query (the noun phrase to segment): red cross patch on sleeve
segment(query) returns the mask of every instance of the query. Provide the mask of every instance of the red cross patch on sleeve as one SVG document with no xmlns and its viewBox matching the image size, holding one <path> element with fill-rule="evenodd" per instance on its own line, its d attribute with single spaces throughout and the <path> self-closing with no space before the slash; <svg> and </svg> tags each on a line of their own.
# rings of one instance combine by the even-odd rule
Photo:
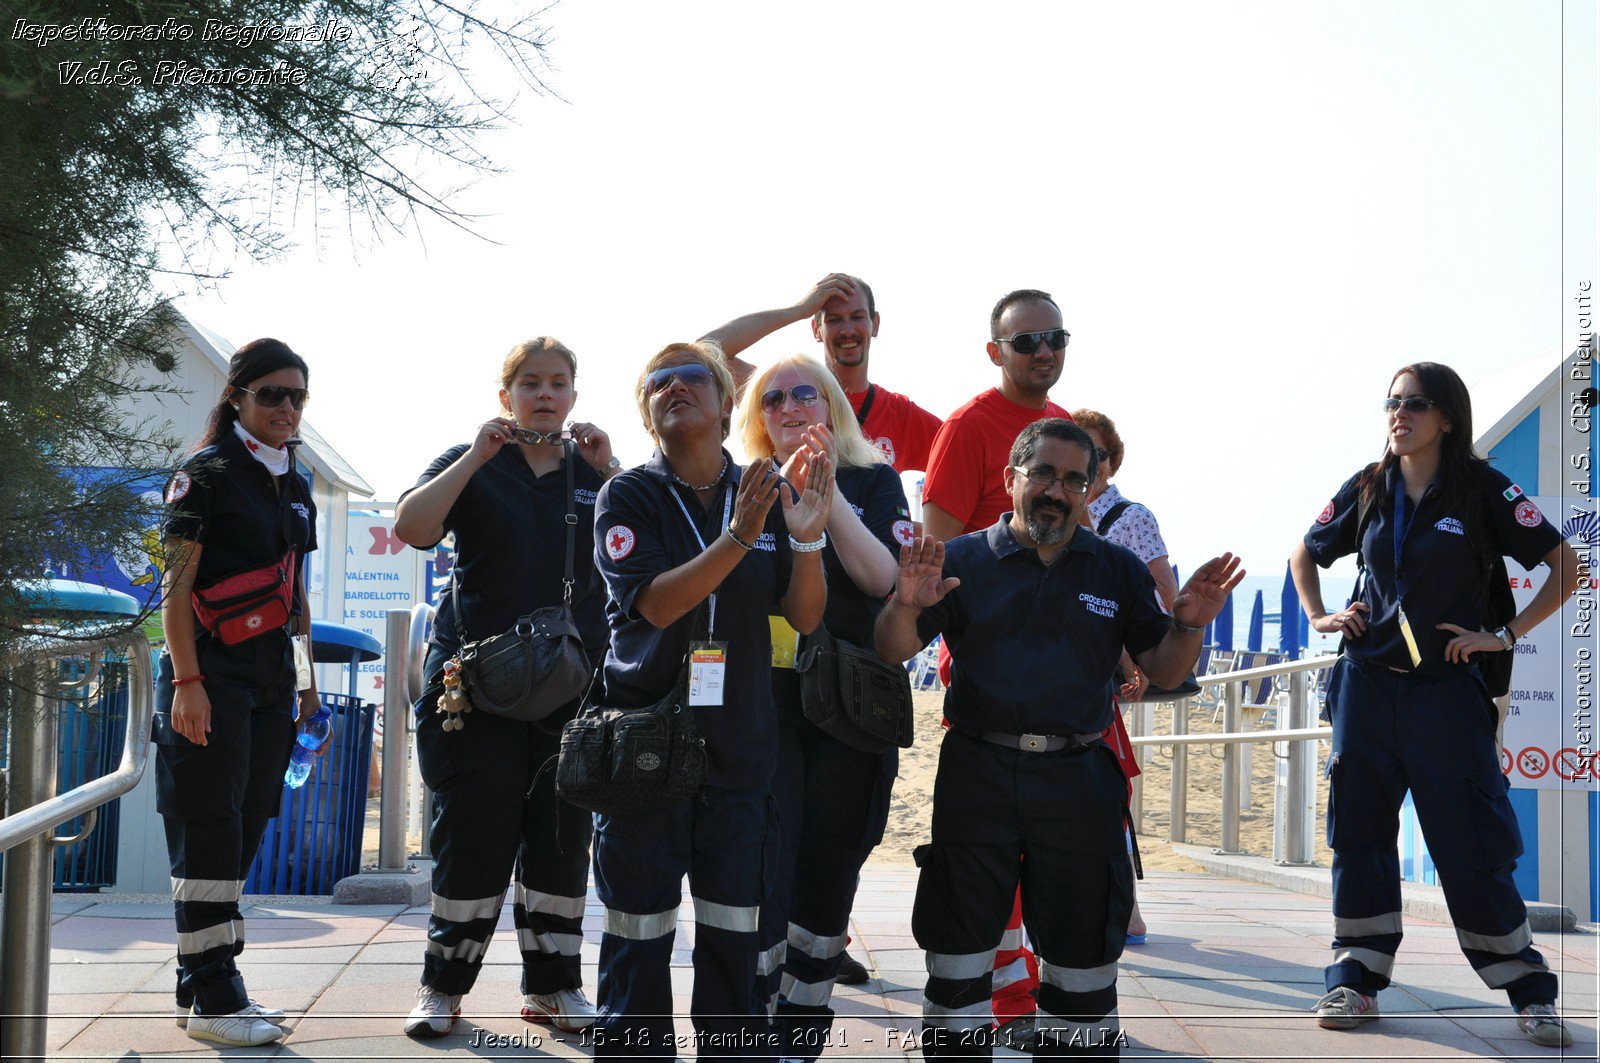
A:
<svg viewBox="0 0 1600 1063">
<path fill-rule="evenodd" d="M 605 546 L 608 556 L 614 561 L 621 561 L 631 554 L 636 544 L 636 537 L 632 529 L 624 525 L 616 525 L 605 534 Z"/>
<path fill-rule="evenodd" d="M 1330 500 L 1317 518 L 1317 523 L 1322 524 L 1327 524 L 1333 519 L 1335 512 L 1335 507 L 1334 502 Z"/>
</svg>

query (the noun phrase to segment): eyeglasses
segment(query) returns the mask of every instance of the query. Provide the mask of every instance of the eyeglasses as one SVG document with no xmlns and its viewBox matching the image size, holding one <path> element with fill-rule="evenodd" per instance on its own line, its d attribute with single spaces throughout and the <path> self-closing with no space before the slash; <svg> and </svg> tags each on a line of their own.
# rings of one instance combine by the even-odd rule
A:
<svg viewBox="0 0 1600 1063">
<path fill-rule="evenodd" d="M 821 396 L 819 388 L 814 385 L 802 383 L 787 389 L 780 388 L 767 391 L 761 397 L 761 408 L 768 412 L 776 411 L 783 406 L 786 395 L 792 396 L 796 404 L 802 407 L 813 407 Z"/>
<path fill-rule="evenodd" d="M 1403 408 L 1408 412 L 1415 413 L 1425 412 L 1437 405 L 1433 400 L 1422 396 L 1411 396 L 1403 399 L 1395 397 L 1389 397 L 1384 400 L 1383 409 L 1392 414 Z"/>
<path fill-rule="evenodd" d="M 544 433 L 519 426 L 513 426 L 508 430 L 514 439 L 525 444 L 536 445 L 546 444 L 557 446 L 568 440 L 576 439 L 574 433 L 569 430 L 561 430 Z"/>
<path fill-rule="evenodd" d="M 676 380 L 689 387 L 704 388 L 712 381 L 712 374 L 710 369 L 700 363 L 690 363 L 682 365 L 657 369 L 646 376 L 646 395 L 652 395 L 668 387 Z"/>
<path fill-rule="evenodd" d="M 242 387 L 234 387 L 236 391 L 252 395 L 258 404 L 267 408 L 275 408 L 280 406 L 286 398 L 295 410 L 303 409 L 309 398 L 309 390 L 305 388 L 298 388 L 273 385 L 268 385 L 254 390 Z"/>
<path fill-rule="evenodd" d="M 1058 477 L 1046 469 L 1032 469 L 1021 466 L 1013 466 L 1014 471 L 1023 475 L 1030 484 L 1047 489 L 1058 481 L 1067 493 L 1083 495 L 1088 492 L 1090 485 L 1088 481 L 1077 475 Z"/>
<path fill-rule="evenodd" d="M 1050 330 L 1019 333 L 1009 338 L 998 338 L 996 342 L 1011 344 L 1017 354 L 1028 355 L 1035 353 L 1039 348 L 1041 342 L 1046 343 L 1053 351 L 1060 352 L 1066 348 L 1070 340 L 1070 333 L 1063 328 Z"/>
</svg>

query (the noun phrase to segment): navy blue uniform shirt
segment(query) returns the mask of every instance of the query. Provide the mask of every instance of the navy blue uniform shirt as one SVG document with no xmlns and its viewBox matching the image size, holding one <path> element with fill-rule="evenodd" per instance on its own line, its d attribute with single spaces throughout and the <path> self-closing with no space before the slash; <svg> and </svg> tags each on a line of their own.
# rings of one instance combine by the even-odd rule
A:
<svg viewBox="0 0 1600 1063">
<path fill-rule="evenodd" d="M 195 575 L 195 587 L 204 588 L 228 576 L 276 563 L 291 546 L 298 555 L 294 606 L 296 615 L 306 607 L 299 594 L 298 575 L 306 555 L 316 549 L 315 507 L 307 480 L 294 469 L 282 478 L 282 497 L 271 473 L 249 453 L 242 440 L 230 427 L 218 442 L 191 454 L 167 482 L 163 536 L 198 543 L 202 548 Z M 286 699 L 294 693 L 293 661 L 286 630 L 270 631 L 232 647 L 211 637 L 197 621 L 195 627 L 199 666 L 213 705 L 225 700 L 247 707 Z M 159 710 L 170 708 L 172 691 L 169 683 L 158 683 Z"/>
<path fill-rule="evenodd" d="M 1359 544 L 1367 569 L 1359 594 L 1369 608 L 1364 636 L 1346 640 L 1344 653 L 1354 659 L 1421 674 L 1447 674 L 1476 666 L 1446 662 L 1443 652 L 1453 633 L 1436 629 L 1438 623 L 1452 623 L 1471 631 L 1483 627 L 1483 570 L 1476 548 L 1466 536 L 1466 502 L 1446 508 L 1435 483 L 1430 485 L 1416 507 L 1407 500 L 1406 533 L 1402 544 L 1401 569 L 1405 578 L 1405 611 L 1423 661 L 1415 670 L 1398 625 L 1394 543 L 1394 501 L 1399 472 L 1397 463 L 1387 471 L 1384 487 L 1369 514 L 1363 542 Z M 1530 500 L 1501 472 L 1487 467 L 1483 475 L 1481 521 L 1496 547 L 1531 571 L 1563 538 Z M 1360 472 L 1345 482 L 1303 538 L 1308 554 L 1321 568 L 1356 551 Z"/>
<path fill-rule="evenodd" d="M 607 584 L 611 645 L 604 664 L 605 706 L 621 708 L 648 707 L 664 697 L 679 676 L 698 609 L 690 611 L 664 631 L 650 624 L 636 609 L 637 596 L 658 575 L 691 561 L 702 549 L 683 511 L 692 516 L 707 547 L 724 532 L 725 501 L 736 493 L 742 470 L 731 462 L 708 508 L 703 508 L 692 490 L 675 485 L 667 462 L 659 449 L 646 464 L 614 476 L 600 492 L 595 525 L 595 561 Z M 790 580 L 791 556 L 781 503 L 775 502 L 753 547 L 719 586 L 711 639 L 728 644 L 723 706 L 694 708 L 696 725 L 707 745 L 707 785 L 730 788 L 767 784 L 776 767 L 777 723 L 770 683 L 771 638 L 768 616 L 778 612 Z"/>
<path fill-rule="evenodd" d="M 888 548 L 892 556 L 898 559 L 900 546 L 911 539 L 913 531 L 902 482 L 890 464 L 876 464 L 869 466 L 838 468 L 835 504 L 849 504 L 871 534 Z M 823 624 L 831 634 L 861 647 L 871 648 L 873 625 L 885 599 L 863 593 L 850 576 L 831 541 L 822 551 L 828 592 Z"/>
<path fill-rule="evenodd" d="M 942 633 L 952 656 L 952 684 L 945 697 L 944 714 L 953 727 L 963 730 L 1063 736 L 1103 731 L 1111 722 L 1114 675 L 1124 646 L 1135 656 L 1161 643 L 1171 623 L 1157 603 L 1155 583 L 1147 567 L 1136 555 L 1080 526 L 1050 566 L 1043 564 L 1035 550 L 1023 547 L 1011 532 L 1009 512 L 986 530 L 958 537 L 947 544 L 943 576 L 960 578 L 961 584 L 917 618 L 918 635 L 925 642 Z"/>
<path fill-rule="evenodd" d="M 509 629 L 518 618 L 540 608 L 561 604 L 566 542 L 566 461 L 574 461 L 574 511 L 578 519 L 574 539 L 574 579 L 572 611 L 589 660 L 597 665 L 605 650 L 604 587 L 593 563 L 595 502 L 604 478 L 576 453 L 550 473 L 535 476 L 517 444 L 508 443 L 470 478 L 446 516 L 442 527 L 455 535 L 457 582 L 469 642 L 491 637 Z M 448 590 L 441 597 L 430 642 L 452 653 L 459 648 L 455 594 Z M 471 448 L 463 443 L 444 452 L 425 469 L 412 491 L 436 478 Z"/>
</svg>

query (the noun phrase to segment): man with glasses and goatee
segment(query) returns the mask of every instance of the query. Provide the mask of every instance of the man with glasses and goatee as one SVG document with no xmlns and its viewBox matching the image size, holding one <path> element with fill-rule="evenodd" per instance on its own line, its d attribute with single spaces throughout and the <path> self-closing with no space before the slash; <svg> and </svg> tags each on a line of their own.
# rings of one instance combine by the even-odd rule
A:
<svg viewBox="0 0 1600 1063">
<path fill-rule="evenodd" d="M 992 1052 L 990 983 L 997 943 L 1002 940 L 1007 902 L 1018 892 L 1042 962 L 1036 1054 L 1118 1057 L 1124 1038 L 1117 1018 L 1117 969 L 1132 903 L 1132 872 L 1122 844 L 1127 801 L 1122 768 L 1101 737 L 1114 711 L 1109 694 L 1124 646 L 1155 683 L 1174 684 L 1194 665 L 1204 629 L 1244 574 L 1228 554 L 1201 565 L 1175 599 L 1171 617 L 1161 613 L 1151 573 L 1132 551 L 1100 538 L 1079 523 L 1098 466 L 1094 444 L 1083 428 L 1054 417 L 1024 427 L 1006 456 L 1001 483 L 1013 505 L 987 528 L 943 544 L 929 536 L 901 548 L 895 591 L 875 621 L 875 649 L 884 660 L 906 661 L 937 635 L 946 639 L 958 664 L 943 707 L 951 730 L 944 736 L 932 802 L 932 841 L 915 852 L 920 872 L 911 927 L 927 961 L 922 1049 L 926 1057 L 988 1058 Z"/>
</svg>

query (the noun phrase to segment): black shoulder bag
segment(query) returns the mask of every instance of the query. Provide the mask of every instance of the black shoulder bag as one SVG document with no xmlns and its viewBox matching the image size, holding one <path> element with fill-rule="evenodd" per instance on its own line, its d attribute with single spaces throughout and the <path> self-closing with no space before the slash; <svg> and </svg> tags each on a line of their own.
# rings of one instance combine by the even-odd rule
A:
<svg viewBox="0 0 1600 1063">
<path fill-rule="evenodd" d="M 574 462 L 579 458 L 570 443 L 563 445 L 566 465 L 566 544 L 562 605 L 541 608 L 520 617 L 509 631 L 475 642 L 468 642 L 459 577 L 452 571 L 452 593 L 458 637 L 460 686 L 473 708 L 525 722 L 538 722 L 582 695 L 592 675 L 571 610 L 576 527 Z"/>
<path fill-rule="evenodd" d="M 582 809 L 609 816 L 632 815 L 663 807 L 672 802 L 694 797 L 704 783 L 707 760 L 704 739 L 698 734 L 692 709 L 688 705 L 688 646 L 669 692 L 653 705 L 637 709 L 606 708 L 587 699 L 577 716 L 563 726 L 556 770 L 556 788 L 560 798 Z M 692 626 L 691 645 L 706 628 L 707 605 L 702 601 Z"/>
<path fill-rule="evenodd" d="M 1140 702 L 1166 702 L 1194 696 L 1200 693 L 1200 688 L 1192 668 L 1189 676 L 1174 688 L 1163 688 L 1151 684 L 1140 698 Z M 1134 503 L 1124 498 L 1112 506 L 1097 523 L 1096 534 L 1103 538 L 1109 530 Z M 1116 681 L 1119 688 L 1125 680 L 1119 665 L 1117 670 Z"/>
<path fill-rule="evenodd" d="M 795 663 L 801 679 L 802 712 L 809 722 L 845 745 L 869 753 L 881 753 L 895 747 L 909 748 L 913 743 L 914 717 L 909 675 L 903 667 L 883 661 L 875 653 L 834 637 L 821 626 L 806 638 L 806 646 Z"/>
</svg>

